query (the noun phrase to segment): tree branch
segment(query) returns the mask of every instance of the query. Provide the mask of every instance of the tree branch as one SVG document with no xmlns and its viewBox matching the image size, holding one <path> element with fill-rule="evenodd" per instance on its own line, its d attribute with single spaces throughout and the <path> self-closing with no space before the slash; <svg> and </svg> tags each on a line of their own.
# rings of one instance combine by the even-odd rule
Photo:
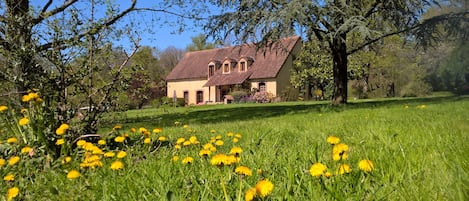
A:
<svg viewBox="0 0 469 201">
<path fill-rule="evenodd" d="M 365 18 L 365 19 L 371 16 L 372 14 L 376 12 L 375 10 L 380 3 L 381 3 L 380 1 L 376 1 L 366 13 L 366 14 L 362 16 Z"/>
<path fill-rule="evenodd" d="M 169 14 L 180 17 L 186 19 L 203 20 L 207 19 L 208 18 L 197 17 L 193 17 L 177 13 L 163 9 L 144 8 L 136 8 L 133 10 L 138 11 L 146 11 L 157 12 L 161 12 Z"/>
<path fill-rule="evenodd" d="M 133 11 L 135 11 L 135 7 L 137 2 L 137 0 L 132 0 L 132 4 L 125 10 L 117 15 L 100 24 L 96 24 L 95 26 L 88 29 L 82 33 L 79 34 L 73 37 L 56 41 L 47 43 L 40 45 L 38 49 L 39 51 L 43 51 L 51 48 L 58 49 L 58 50 L 63 49 L 67 47 L 67 43 L 78 40 L 86 36 L 95 34 L 102 30 L 104 28 L 112 25 L 118 21 L 120 19 L 129 13 Z M 78 1 L 76 0 L 71 0 L 68 2 L 73 1 Z"/>
<path fill-rule="evenodd" d="M 55 15 L 62 12 L 70 6 L 77 2 L 79 0 L 70 0 L 66 2 L 60 6 L 48 12 L 46 12 L 49 6 L 52 4 L 53 0 L 49 0 L 46 5 L 45 5 L 41 11 L 41 12 L 37 18 L 32 19 L 32 23 L 34 24 L 38 24 L 48 17 Z"/>
</svg>

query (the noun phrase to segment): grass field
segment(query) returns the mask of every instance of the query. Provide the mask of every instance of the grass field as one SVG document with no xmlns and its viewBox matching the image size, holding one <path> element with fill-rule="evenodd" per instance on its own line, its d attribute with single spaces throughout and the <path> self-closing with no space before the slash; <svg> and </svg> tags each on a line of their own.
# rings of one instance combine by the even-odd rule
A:
<svg viewBox="0 0 469 201">
<path fill-rule="evenodd" d="M 107 125 L 99 132 L 117 135 L 129 134 L 133 144 L 118 144 L 117 148 L 126 152 L 127 156 L 121 159 L 124 165 L 122 169 L 114 170 L 109 167 L 114 160 L 102 157 L 103 167 L 91 169 L 79 168 L 80 160 L 30 173 L 31 178 L 14 180 L 20 188 L 20 198 L 28 200 L 244 200 L 247 189 L 254 188 L 259 180 L 269 180 L 275 187 L 256 186 L 265 191 L 256 197 L 260 200 L 469 200 L 469 97 L 445 96 L 421 99 L 394 99 L 355 101 L 343 107 L 331 107 L 328 102 L 290 102 L 286 103 L 217 105 L 177 108 L 134 110 L 106 117 Z M 337 137 L 348 146 L 347 159 L 336 161 L 332 159 L 333 146 L 325 140 L 332 135 Z M 214 165 L 213 156 L 233 152 L 233 146 L 241 149 L 239 161 L 234 164 Z M 333 175 L 312 176 L 310 171 L 313 164 L 320 162 L 327 166 L 327 171 Z M 155 128 L 162 128 L 149 135 L 152 143 L 146 144 L 140 142 L 139 128 L 145 128 L 151 131 Z M 375 167 L 371 172 L 360 171 L 358 164 L 361 159 L 370 159 Z M 240 176 L 233 171 L 240 166 L 245 166 L 252 170 L 252 176 Z M 198 155 L 208 142 L 217 148 L 207 157 Z M 67 173 L 72 169 L 77 169 L 81 174 L 77 179 L 67 179 Z M 349 173 L 340 172 L 344 164 L 352 168 Z M 123 125 L 119 131 L 111 131 L 115 124 Z M 8 172 L 0 167 L 0 176 L 4 177 Z M 166 137 L 168 141 L 158 141 L 160 136 Z M 0 191 L 6 195 L 6 188 L 2 187 Z M 131 128 L 138 129 L 134 134 Z"/>
</svg>

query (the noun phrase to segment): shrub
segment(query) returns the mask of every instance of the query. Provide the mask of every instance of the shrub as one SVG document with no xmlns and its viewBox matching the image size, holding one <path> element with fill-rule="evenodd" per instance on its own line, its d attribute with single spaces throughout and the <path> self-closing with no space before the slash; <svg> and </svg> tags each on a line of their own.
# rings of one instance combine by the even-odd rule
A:
<svg viewBox="0 0 469 201">
<path fill-rule="evenodd" d="M 272 102 L 273 98 L 274 97 L 272 93 L 263 91 L 261 92 L 256 92 L 253 97 L 254 101 L 255 99 L 257 103 L 265 103 Z"/>
<path fill-rule="evenodd" d="M 234 101 L 233 99 L 234 102 L 238 102 L 238 103 L 242 101 L 240 100 L 248 95 L 247 92 L 243 91 L 234 91 L 229 94 L 233 97 Z"/>
</svg>

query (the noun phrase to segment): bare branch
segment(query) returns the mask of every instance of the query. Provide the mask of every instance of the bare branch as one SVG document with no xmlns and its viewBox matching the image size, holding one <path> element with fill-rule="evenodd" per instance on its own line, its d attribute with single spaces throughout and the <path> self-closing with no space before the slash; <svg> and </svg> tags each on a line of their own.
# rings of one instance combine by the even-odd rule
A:
<svg viewBox="0 0 469 201">
<path fill-rule="evenodd" d="M 79 0 L 70 0 L 66 2 L 60 6 L 48 12 L 46 12 L 48 8 L 53 1 L 54 0 L 49 0 L 45 6 L 43 8 L 41 12 L 37 18 L 32 19 L 32 23 L 34 24 L 38 24 L 39 23 L 45 19 L 49 17 L 57 14 L 62 12 L 70 6 L 77 2 Z"/>
<path fill-rule="evenodd" d="M 144 8 L 143 8 L 136 8 L 133 10 L 138 11 L 143 11 L 160 12 L 170 14 L 176 16 L 187 19 L 200 20 L 206 20 L 207 18 L 198 17 L 194 17 L 181 14 L 170 11 L 163 9 Z"/>
</svg>

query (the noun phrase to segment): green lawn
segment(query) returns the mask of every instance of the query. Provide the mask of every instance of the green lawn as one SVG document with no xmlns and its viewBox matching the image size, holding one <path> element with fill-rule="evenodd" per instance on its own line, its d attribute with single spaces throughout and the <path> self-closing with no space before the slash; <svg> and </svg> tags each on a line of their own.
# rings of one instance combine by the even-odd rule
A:
<svg viewBox="0 0 469 201">
<path fill-rule="evenodd" d="M 345 106 L 337 107 L 330 106 L 328 102 L 291 102 L 285 103 L 216 105 L 178 108 L 134 110 L 105 117 L 107 123 L 99 133 L 109 133 L 115 124 L 123 125 L 119 135 L 127 132 L 135 145 L 119 145 L 119 149 L 126 151 L 128 155 L 122 160 L 125 165 L 122 170 L 113 171 L 109 167 L 113 159 L 103 159 L 104 167 L 94 169 L 79 169 L 79 160 L 35 174 L 33 179 L 20 181 L 21 197 L 28 200 L 237 200 L 244 200 L 244 193 L 262 179 L 268 179 L 275 187 L 263 200 L 469 200 L 469 97 L 442 96 L 429 98 L 393 99 L 354 101 Z M 211 156 L 221 153 L 228 154 L 233 146 L 239 146 L 243 150 L 239 163 L 229 166 L 213 166 L 210 158 L 199 156 L 199 150 L 217 135 L 224 142 Z M 347 160 L 337 161 L 332 160 L 332 146 L 326 142 L 326 138 L 333 135 L 349 146 Z M 149 129 L 162 128 L 162 133 L 151 133 L 152 145 L 147 145 L 140 142 L 139 134 L 132 134 L 129 129 L 143 127 Z M 311 165 L 318 162 L 325 164 L 333 177 L 314 177 L 310 175 Z M 372 160 L 375 169 L 368 174 L 359 170 L 358 162 L 363 159 Z M 234 168 L 240 165 L 248 167 L 253 171 L 252 175 L 242 178 L 234 173 Z M 187 142 L 192 135 L 200 142 L 185 146 L 178 150 L 176 144 L 177 139 L 183 137 Z M 71 180 L 66 178 L 66 172 L 75 168 L 82 174 L 79 178 Z M 336 174 L 340 164 L 349 164 L 352 172 L 344 174 Z M 194 158 L 192 164 L 184 164 L 180 161 L 187 157 Z M 236 144 L 230 132 L 242 135 Z M 169 142 L 160 143 L 157 139 L 161 136 L 168 137 Z M 3 186 L 0 192 L 7 193 Z M 179 160 L 171 161 L 178 155 Z"/>
</svg>

